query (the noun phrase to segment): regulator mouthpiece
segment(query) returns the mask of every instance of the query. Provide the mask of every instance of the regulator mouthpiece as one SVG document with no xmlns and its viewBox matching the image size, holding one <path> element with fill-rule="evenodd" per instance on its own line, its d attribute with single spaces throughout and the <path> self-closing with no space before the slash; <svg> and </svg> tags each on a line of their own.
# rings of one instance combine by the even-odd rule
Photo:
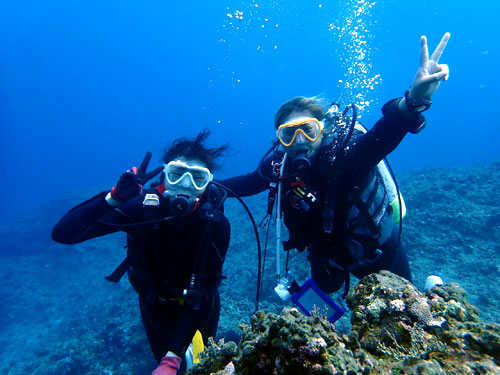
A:
<svg viewBox="0 0 500 375">
<path fill-rule="evenodd" d="M 292 164 L 293 168 L 299 172 L 305 171 L 309 169 L 310 169 L 311 165 L 309 158 L 307 156 L 307 151 L 305 150 L 301 150 L 303 151 L 299 151 L 292 162 Z"/>
</svg>

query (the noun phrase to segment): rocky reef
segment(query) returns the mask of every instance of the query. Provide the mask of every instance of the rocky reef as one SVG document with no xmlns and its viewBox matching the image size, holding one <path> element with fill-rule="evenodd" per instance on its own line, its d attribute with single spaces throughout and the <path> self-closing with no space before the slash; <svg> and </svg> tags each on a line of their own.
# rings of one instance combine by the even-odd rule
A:
<svg viewBox="0 0 500 375">
<path fill-rule="evenodd" d="M 206 349 L 199 364 L 190 370 L 189 374 L 253 374 L 257 375 L 276 374 L 484 374 L 500 374 L 500 324 L 480 322 L 478 309 L 467 302 L 465 292 L 457 283 L 447 283 L 433 288 L 424 294 L 408 281 L 387 271 L 366 276 L 352 289 L 347 297 L 347 302 L 352 312 L 351 319 L 352 329 L 349 335 L 338 333 L 334 326 L 319 311 L 308 318 L 294 308 L 284 308 L 280 314 L 257 312 L 253 315 L 248 325 L 241 324 L 242 337 L 239 343 L 219 341 L 211 343 Z"/>
</svg>

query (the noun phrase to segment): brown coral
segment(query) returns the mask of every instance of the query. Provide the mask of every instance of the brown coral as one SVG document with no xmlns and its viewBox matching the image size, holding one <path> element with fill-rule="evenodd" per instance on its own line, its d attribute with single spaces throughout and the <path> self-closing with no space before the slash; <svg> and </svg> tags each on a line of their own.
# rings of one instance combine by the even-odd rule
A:
<svg viewBox="0 0 500 375">
<path fill-rule="evenodd" d="M 432 314 L 430 306 L 427 302 L 427 298 L 421 297 L 414 300 L 412 304 L 410 305 L 409 312 L 417 319 L 420 324 L 427 326 L 440 326 L 446 321 L 443 318 L 435 319 Z"/>
<path fill-rule="evenodd" d="M 206 348 L 210 355 L 204 356 L 201 363 L 190 370 L 192 374 L 205 374 L 214 373 L 225 375 L 222 369 L 231 361 L 234 365 L 235 373 L 240 375 L 278 374 L 362 374 L 378 375 L 391 373 L 396 366 L 403 373 L 429 373 L 435 371 L 452 374 L 472 373 L 499 373 L 500 351 L 500 326 L 496 324 L 487 324 L 477 321 L 476 309 L 465 301 L 465 294 L 457 287 L 450 285 L 434 288 L 427 298 L 406 280 L 386 271 L 364 277 L 346 298 L 353 313 L 351 317 L 352 329 L 350 336 L 339 335 L 327 320 L 319 316 L 306 317 L 295 309 L 285 308 L 279 315 L 258 312 L 252 316 L 250 325 L 242 326 L 243 334 L 236 353 L 231 357 L 222 354 L 231 352 L 222 347 Z M 454 308 L 458 305 L 463 313 L 458 314 Z M 446 317 L 447 324 L 440 326 Z M 463 322 L 469 316 L 471 320 Z"/>
</svg>

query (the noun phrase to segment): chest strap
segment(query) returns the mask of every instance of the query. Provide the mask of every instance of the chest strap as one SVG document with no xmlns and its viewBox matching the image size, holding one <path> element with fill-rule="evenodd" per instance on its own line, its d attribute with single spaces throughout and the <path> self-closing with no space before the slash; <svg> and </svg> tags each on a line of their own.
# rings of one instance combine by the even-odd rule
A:
<svg viewBox="0 0 500 375">
<path fill-rule="evenodd" d="M 132 265 L 129 257 L 127 256 L 116 268 L 110 275 L 106 276 L 105 275 L 105 279 L 109 281 L 114 283 L 118 283 L 130 267 Z"/>
</svg>

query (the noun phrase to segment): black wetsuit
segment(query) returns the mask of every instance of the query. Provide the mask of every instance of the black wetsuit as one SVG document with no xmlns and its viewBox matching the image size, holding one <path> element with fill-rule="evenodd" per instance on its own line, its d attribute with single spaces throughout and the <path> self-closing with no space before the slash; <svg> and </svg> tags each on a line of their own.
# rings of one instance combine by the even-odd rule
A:
<svg viewBox="0 0 500 375">
<path fill-rule="evenodd" d="M 405 114 L 398 109 L 399 100 L 395 99 L 387 103 L 382 110 L 384 116 L 366 134 L 360 133 L 351 138 L 348 149 L 332 163 L 332 145 L 321 146 L 308 171 L 300 174 L 309 191 L 314 191 L 318 198 L 317 202 L 306 211 L 297 207 L 293 202 L 293 185 L 296 174 L 288 160 L 285 164 L 284 178 L 282 192 L 282 208 L 284 220 L 290 236 L 289 240 L 284 242 L 285 249 L 309 250 L 312 277 L 324 292 L 330 293 L 338 290 L 347 278 L 350 272 L 359 277 L 385 269 L 411 280 L 411 276 L 406 252 L 402 249 L 399 239 L 399 225 L 395 226 L 389 239 L 377 247 L 383 252 L 374 262 L 368 262 L 363 265 L 355 264 L 352 254 L 347 248 L 346 241 L 349 234 L 346 221 L 349 210 L 353 204 L 351 199 L 353 190 L 365 186 L 372 177 L 379 162 L 387 155 L 394 150 L 408 132 L 415 132 L 425 120 L 421 115 Z M 261 176 L 271 176 L 273 162 L 280 162 L 283 158 L 277 151 L 265 159 L 258 170 L 248 174 L 227 179 L 219 182 L 241 196 L 255 195 L 269 188 L 269 180 Z M 335 215 L 333 221 L 333 233 L 326 233 L 323 229 L 323 214 L 328 194 L 335 194 Z M 376 248 L 364 250 L 369 258 Z"/>
<path fill-rule="evenodd" d="M 119 231 L 127 232 L 127 270 L 130 282 L 138 293 L 142 319 L 149 342 L 155 358 L 159 362 L 167 352 L 171 351 L 182 357 L 197 329 L 201 332 L 206 344 L 208 337 L 215 337 L 220 313 L 220 298 L 218 290 L 223 264 L 230 240 L 230 224 L 222 212 L 222 205 L 216 211 L 208 201 L 217 202 L 223 196 L 219 188 L 209 185 L 202 198 L 198 210 L 181 220 L 160 222 L 144 225 L 133 225 L 170 216 L 168 200 L 161 195 L 161 189 L 148 191 L 122 204 L 117 208 L 112 208 L 105 200 L 106 193 L 102 193 L 79 205 L 68 212 L 53 229 L 52 238 L 59 243 L 72 244 Z M 160 201 L 160 207 L 142 206 L 145 193 L 156 193 Z M 197 276 L 194 288 L 184 297 L 182 291 L 190 287 L 190 279 L 193 273 Z M 210 216 L 212 220 L 207 220 L 203 216 Z M 212 215 L 202 215 L 210 211 Z"/>
</svg>

